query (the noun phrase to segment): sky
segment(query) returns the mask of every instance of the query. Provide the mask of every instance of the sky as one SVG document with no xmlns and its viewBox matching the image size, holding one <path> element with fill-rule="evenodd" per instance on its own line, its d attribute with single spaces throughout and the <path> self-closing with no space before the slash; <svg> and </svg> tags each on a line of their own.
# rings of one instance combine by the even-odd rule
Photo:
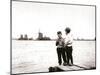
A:
<svg viewBox="0 0 100 75">
<path fill-rule="evenodd" d="M 71 29 L 71 33 L 72 33 L 74 38 L 79 38 L 90 39 L 94 39 L 95 37 L 95 7 L 91 6 L 85 6 L 71 5 L 55 4 L 40 3 L 28 2 L 24 2 L 12 1 L 12 38 L 16 38 L 20 37 L 20 34 L 26 34 L 30 37 L 34 37 L 32 38 L 34 39 L 38 37 L 38 33 L 39 31 L 43 33 L 44 36 L 47 36 L 53 39 L 57 38 L 57 31 L 62 31 L 64 38 L 65 36 L 65 31 L 64 31 L 66 27 L 70 27 Z"/>
</svg>

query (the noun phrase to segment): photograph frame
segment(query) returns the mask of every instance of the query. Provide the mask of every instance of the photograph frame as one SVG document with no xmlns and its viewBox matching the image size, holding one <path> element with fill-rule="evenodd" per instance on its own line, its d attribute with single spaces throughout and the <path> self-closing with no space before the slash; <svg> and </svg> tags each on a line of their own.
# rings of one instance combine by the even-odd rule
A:
<svg viewBox="0 0 100 75">
<path fill-rule="evenodd" d="M 13 75 L 15 74 L 12 74 L 12 19 L 13 21 L 12 16 L 12 1 L 26 2 L 40 3 L 42 3 L 46 4 L 44 3 L 49 4 L 56 4 L 65 5 L 69 5 L 82 6 L 88 6 L 95 7 L 95 36 L 97 40 L 97 30 L 96 31 L 97 27 L 96 24 L 97 26 L 97 6 L 95 5 L 79 4 L 67 3 L 61 3 L 53 2 L 49 2 L 35 1 L 29 1 L 15 0 L 10 0 L 10 74 Z M 55 72 L 33 72 L 31 73 L 19 73 L 22 74 L 32 74 L 45 73 L 57 73 Z M 97 61 L 96 59 L 97 53 L 96 55 L 97 51 L 96 48 L 97 50 L 97 41 L 96 39 L 95 42 L 95 66 L 97 62 L 96 61 Z M 82 70 L 75 70 L 78 71 L 84 71 Z M 63 71 L 66 72 L 70 72 L 68 71 Z M 91 69 L 94 70 L 96 69 Z M 89 70 L 88 68 L 87 70 Z M 74 69 L 73 71 L 75 71 Z M 97 67 L 97 66 L 96 65 L 96 67 Z M 72 70 L 71 69 L 71 71 L 72 71 Z"/>
</svg>

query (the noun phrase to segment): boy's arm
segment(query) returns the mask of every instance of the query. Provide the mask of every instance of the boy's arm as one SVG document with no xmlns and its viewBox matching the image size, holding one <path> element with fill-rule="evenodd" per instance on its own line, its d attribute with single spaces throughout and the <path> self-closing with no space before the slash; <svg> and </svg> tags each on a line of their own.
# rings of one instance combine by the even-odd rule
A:
<svg viewBox="0 0 100 75">
<path fill-rule="evenodd" d="M 58 38 L 56 41 L 56 46 L 58 46 L 59 45 Z"/>
<path fill-rule="evenodd" d="M 64 38 L 62 42 L 63 46 L 64 48 L 65 46 L 65 40 Z"/>
<path fill-rule="evenodd" d="M 67 42 L 66 45 L 68 45 L 72 44 L 72 42 Z"/>
<path fill-rule="evenodd" d="M 73 37 L 72 36 L 68 36 L 70 37 L 66 38 L 66 40 L 65 44 L 68 45 L 72 44 L 73 40 Z"/>
</svg>

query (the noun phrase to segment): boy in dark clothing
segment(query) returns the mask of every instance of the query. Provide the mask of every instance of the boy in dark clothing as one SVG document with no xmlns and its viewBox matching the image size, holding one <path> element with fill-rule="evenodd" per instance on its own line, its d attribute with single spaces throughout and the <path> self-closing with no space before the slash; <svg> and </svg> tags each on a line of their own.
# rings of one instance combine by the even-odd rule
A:
<svg viewBox="0 0 100 75">
<path fill-rule="evenodd" d="M 61 31 L 59 31 L 57 32 L 58 38 L 56 41 L 57 50 L 58 60 L 59 65 L 63 64 L 62 63 L 62 59 L 60 58 L 63 58 L 64 63 L 66 63 L 66 59 L 64 47 L 64 38 L 63 40 Z"/>
</svg>

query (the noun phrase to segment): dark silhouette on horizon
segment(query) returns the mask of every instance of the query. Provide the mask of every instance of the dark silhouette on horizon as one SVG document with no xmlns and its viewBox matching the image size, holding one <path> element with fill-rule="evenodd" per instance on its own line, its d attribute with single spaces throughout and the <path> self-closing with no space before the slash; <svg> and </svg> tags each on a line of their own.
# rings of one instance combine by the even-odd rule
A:
<svg viewBox="0 0 100 75">
<path fill-rule="evenodd" d="M 21 33 L 20 38 L 17 39 L 20 40 L 33 40 L 33 38 L 28 38 L 28 35 L 26 33 L 23 38 L 23 35 Z"/>
<path fill-rule="evenodd" d="M 50 37 L 45 37 L 47 36 L 43 37 L 43 33 L 42 33 L 39 31 L 37 40 L 51 40 Z"/>
</svg>

